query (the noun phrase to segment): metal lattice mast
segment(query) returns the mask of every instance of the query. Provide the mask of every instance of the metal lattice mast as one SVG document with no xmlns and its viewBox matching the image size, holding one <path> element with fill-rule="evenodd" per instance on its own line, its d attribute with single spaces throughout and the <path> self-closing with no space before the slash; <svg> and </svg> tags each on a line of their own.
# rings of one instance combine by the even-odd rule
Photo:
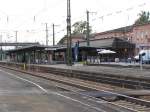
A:
<svg viewBox="0 0 150 112">
<path fill-rule="evenodd" d="M 70 0 L 67 0 L 67 65 L 71 66 L 72 64 L 72 45 L 71 32 L 71 13 Z"/>
</svg>

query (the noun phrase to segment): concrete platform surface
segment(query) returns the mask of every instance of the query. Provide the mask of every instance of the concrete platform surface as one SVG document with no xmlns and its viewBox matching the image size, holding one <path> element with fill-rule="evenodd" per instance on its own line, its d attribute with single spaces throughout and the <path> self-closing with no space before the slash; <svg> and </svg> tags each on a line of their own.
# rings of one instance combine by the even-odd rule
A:
<svg viewBox="0 0 150 112">
<path fill-rule="evenodd" d="M 139 69 L 131 68 L 125 68 L 115 67 L 99 66 L 85 66 L 87 65 L 83 66 L 68 66 L 64 64 L 58 64 L 56 65 L 34 65 L 36 66 L 49 67 L 53 68 L 57 68 L 71 70 L 76 70 L 81 71 L 92 72 L 106 74 L 123 76 L 127 77 L 125 76 L 134 77 L 141 78 L 150 79 L 150 69 L 144 70 L 140 70 L 140 67 Z"/>
<path fill-rule="evenodd" d="M 38 77 L 34 77 L 30 75 L 2 68 L 0 68 L 0 112 L 120 112 L 120 110 L 124 112 L 131 112 L 131 111 L 122 107 L 119 107 L 102 100 L 96 100 L 93 98 L 83 95 L 77 94 L 73 92 L 64 90 L 65 89 L 58 88 L 55 83 Z"/>
</svg>

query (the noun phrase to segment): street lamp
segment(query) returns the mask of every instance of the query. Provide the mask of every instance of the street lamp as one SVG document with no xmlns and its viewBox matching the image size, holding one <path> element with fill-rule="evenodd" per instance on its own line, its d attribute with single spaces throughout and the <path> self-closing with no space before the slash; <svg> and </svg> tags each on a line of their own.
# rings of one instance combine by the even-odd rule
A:
<svg viewBox="0 0 150 112">
<path fill-rule="evenodd" d="M 143 70 L 143 56 L 145 56 L 145 53 L 141 53 L 143 54 L 139 54 L 140 64 L 140 69 Z"/>
</svg>

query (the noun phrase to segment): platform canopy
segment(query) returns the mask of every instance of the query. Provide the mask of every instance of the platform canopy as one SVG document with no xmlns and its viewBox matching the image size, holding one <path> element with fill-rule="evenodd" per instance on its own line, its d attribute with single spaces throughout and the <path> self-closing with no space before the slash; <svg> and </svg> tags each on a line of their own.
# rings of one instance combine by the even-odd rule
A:
<svg viewBox="0 0 150 112">
<path fill-rule="evenodd" d="M 113 37 L 112 38 L 98 39 L 90 40 L 90 47 L 100 48 L 105 49 L 112 48 L 112 49 L 127 48 L 135 48 L 135 44 L 129 42 L 125 40 Z M 86 41 L 82 41 L 84 42 L 80 42 L 79 47 L 83 46 L 87 46 L 87 45 Z"/>
<path fill-rule="evenodd" d="M 47 47 L 46 46 L 38 45 L 34 45 L 30 46 L 22 47 L 15 49 L 7 50 L 8 53 L 18 52 L 27 51 L 42 50 L 43 50 Z"/>
</svg>

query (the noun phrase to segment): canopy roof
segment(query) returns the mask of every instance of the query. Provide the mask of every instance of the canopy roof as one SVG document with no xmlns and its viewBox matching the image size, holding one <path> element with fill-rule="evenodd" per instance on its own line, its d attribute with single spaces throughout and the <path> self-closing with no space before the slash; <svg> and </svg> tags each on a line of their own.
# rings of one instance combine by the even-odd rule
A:
<svg viewBox="0 0 150 112">
<path fill-rule="evenodd" d="M 90 47 L 101 48 L 107 49 L 110 48 L 116 49 L 119 48 L 134 48 L 135 46 L 135 44 L 129 42 L 118 38 L 112 37 L 114 38 L 110 38 L 100 39 L 90 40 Z M 86 46 L 87 42 L 86 44 L 86 41 L 82 41 L 84 42 L 80 42 L 80 46 Z"/>
<path fill-rule="evenodd" d="M 46 46 L 38 45 L 34 45 L 32 46 L 28 46 L 15 49 L 9 50 L 7 50 L 7 52 L 12 53 L 12 52 L 16 52 L 29 51 L 39 50 L 43 50 L 47 47 Z"/>
<path fill-rule="evenodd" d="M 135 44 L 129 42 L 118 38 L 116 38 L 112 37 L 114 38 L 110 38 L 100 39 L 90 40 L 90 46 L 87 46 L 87 42 L 85 41 L 79 42 L 79 48 L 82 49 L 95 49 L 99 48 L 104 49 L 117 49 L 124 48 L 122 49 L 127 48 L 134 48 L 135 46 Z M 36 45 L 32 45 L 34 46 L 29 46 L 23 47 L 16 49 L 6 51 L 9 53 L 18 52 L 28 51 L 43 50 L 48 51 L 59 50 L 57 51 L 62 50 L 66 50 L 67 48 L 67 46 L 66 45 L 60 46 L 61 45 L 52 46 L 48 46 Z M 74 44 L 72 44 L 72 48 L 74 48 Z"/>
</svg>

